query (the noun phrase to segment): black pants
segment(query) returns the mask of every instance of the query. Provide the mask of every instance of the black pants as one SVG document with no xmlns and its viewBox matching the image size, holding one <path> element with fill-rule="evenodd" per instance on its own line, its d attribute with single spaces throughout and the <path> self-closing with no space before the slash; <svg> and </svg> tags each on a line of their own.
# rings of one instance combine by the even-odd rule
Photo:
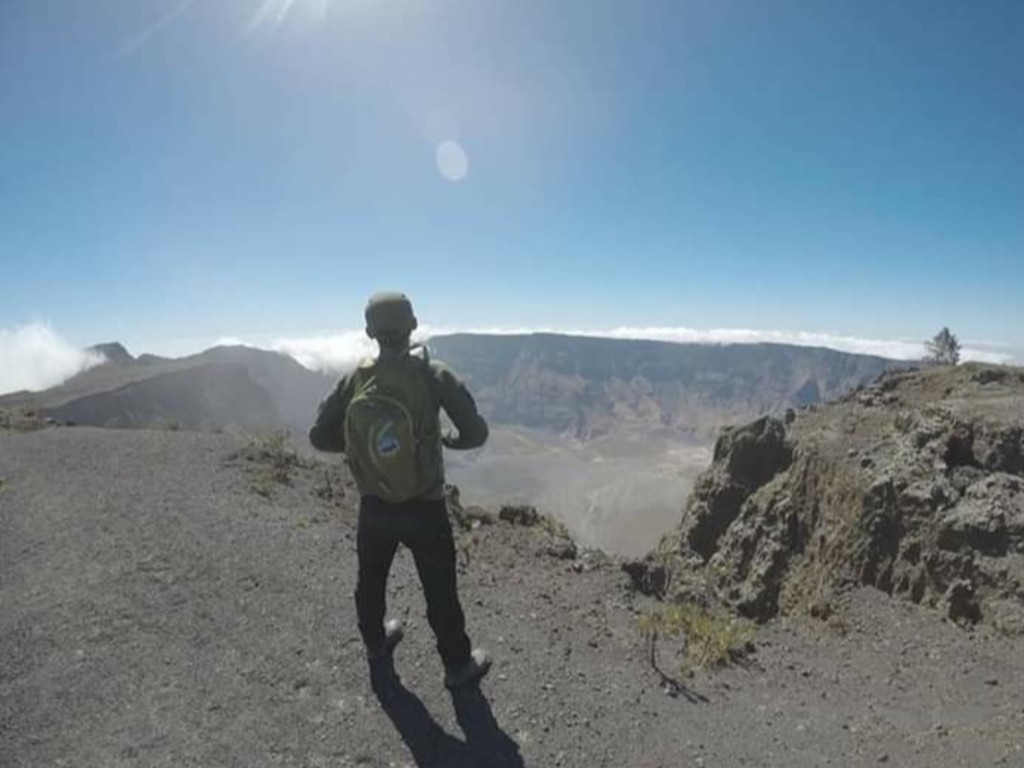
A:
<svg viewBox="0 0 1024 768">
<path fill-rule="evenodd" d="M 470 642 L 465 632 L 465 618 L 457 595 L 455 548 L 445 501 L 415 500 L 399 504 L 390 504 L 374 496 L 365 496 L 361 499 L 357 537 L 358 579 L 355 595 L 360 633 L 368 647 L 377 648 L 384 640 L 383 624 L 386 611 L 386 582 L 398 545 L 403 544 L 411 550 L 426 599 L 428 621 L 436 637 L 438 651 L 446 667 L 460 666 L 470 660 Z"/>
</svg>

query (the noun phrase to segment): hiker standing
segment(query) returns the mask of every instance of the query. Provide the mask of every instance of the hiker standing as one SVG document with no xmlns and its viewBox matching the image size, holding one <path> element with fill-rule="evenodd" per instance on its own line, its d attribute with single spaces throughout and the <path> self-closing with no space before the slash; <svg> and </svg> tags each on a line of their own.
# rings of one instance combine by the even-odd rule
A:
<svg viewBox="0 0 1024 768">
<path fill-rule="evenodd" d="M 442 447 L 473 450 L 487 441 L 488 428 L 467 388 L 450 369 L 409 346 L 411 333 L 418 325 L 409 299 L 402 293 L 378 293 L 371 297 L 365 310 L 366 334 L 379 343 L 379 356 L 363 360 L 352 374 L 343 376 L 332 393 L 322 402 L 309 436 L 312 445 L 321 451 L 344 452 L 361 497 L 357 532 L 358 578 L 355 596 L 359 627 L 372 668 L 389 660 L 404 631 L 400 620 L 385 621 L 387 577 L 399 543 L 411 550 L 427 603 L 427 614 L 445 670 L 445 685 L 455 689 L 485 675 L 491 663 L 482 649 L 472 650 L 457 592 L 454 540 L 445 502 Z M 439 409 L 443 408 L 458 432 L 441 435 Z"/>
</svg>

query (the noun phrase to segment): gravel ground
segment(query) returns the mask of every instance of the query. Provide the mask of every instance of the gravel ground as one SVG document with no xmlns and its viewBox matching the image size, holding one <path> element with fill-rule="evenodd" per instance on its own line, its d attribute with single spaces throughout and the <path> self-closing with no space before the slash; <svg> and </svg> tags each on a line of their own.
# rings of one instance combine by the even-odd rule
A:
<svg viewBox="0 0 1024 768">
<path fill-rule="evenodd" d="M 267 499 L 253 491 L 245 462 L 228 460 L 239 440 L 225 435 L 73 428 L 0 436 L 0 767 L 56 766 L 587 766 L 1024 766 L 1024 641 L 985 629 L 961 630 L 929 610 L 867 589 L 848 594 L 828 623 L 808 618 L 762 626 L 747 665 L 687 678 L 685 695 L 667 696 L 644 659 L 635 626 L 639 604 L 615 562 L 587 555 L 573 562 L 548 556 L 543 532 L 499 523 L 463 536 L 461 590 L 473 639 L 493 652 L 497 663 L 479 691 L 452 697 L 445 691 L 410 556 L 400 553 L 391 579 L 391 614 L 405 617 L 410 627 L 395 659 L 403 686 L 383 707 L 371 690 L 351 601 L 355 572 L 352 498 L 333 504 L 315 495 L 325 470 L 304 469 Z"/>
</svg>

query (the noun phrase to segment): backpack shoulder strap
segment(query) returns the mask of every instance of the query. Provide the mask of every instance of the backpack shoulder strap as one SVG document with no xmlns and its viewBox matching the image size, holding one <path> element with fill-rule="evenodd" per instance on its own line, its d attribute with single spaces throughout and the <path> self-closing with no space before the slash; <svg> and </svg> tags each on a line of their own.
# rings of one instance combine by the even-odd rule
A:
<svg viewBox="0 0 1024 768">
<path fill-rule="evenodd" d="M 361 384 L 365 379 L 375 368 L 377 363 L 376 359 L 370 357 L 366 357 L 361 359 L 352 373 L 351 377 L 357 386 Z"/>
<path fill-rule="evenodd" d="M 424 378 L 429 389 L 436 397 L 440 404 L 440 388 L 435 371 L 435 368 L 430 359 L 428 348 L 425 345 L 419 344 L 410 349 L 411 357 L 415 358 L 420 364 L 417 367 Z"/>
</svg>

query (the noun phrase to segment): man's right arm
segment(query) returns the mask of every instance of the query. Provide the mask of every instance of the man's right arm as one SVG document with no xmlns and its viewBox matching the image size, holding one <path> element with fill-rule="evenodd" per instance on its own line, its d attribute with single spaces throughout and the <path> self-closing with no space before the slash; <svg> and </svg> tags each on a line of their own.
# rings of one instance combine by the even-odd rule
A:
<svg viewBox="0 0 1024 768">
<path fill-rule="evenodd" d="M 480 447 L 486 442 L 489 432 L 487 422 L 480 414 L 472 396 L 462 381 L 448 367 L 435 363 L 432 366 L 439 385 L 441 404 L 457 431 L 456 435 L 446 435 L 441 439 L 445 447 L 456 450 L 466 450 Z"/>
<path fill-rule="evenodd" d="M 341 378 L 334 390 L 321 402 L 315 423 L 309 430 L 309 440 L 316 449 L 328 452 L 344 452 L 345 448 L 344 423 L 347 408 L 352 397 L 352 377 L 346 376 Z"/>
</svg>

